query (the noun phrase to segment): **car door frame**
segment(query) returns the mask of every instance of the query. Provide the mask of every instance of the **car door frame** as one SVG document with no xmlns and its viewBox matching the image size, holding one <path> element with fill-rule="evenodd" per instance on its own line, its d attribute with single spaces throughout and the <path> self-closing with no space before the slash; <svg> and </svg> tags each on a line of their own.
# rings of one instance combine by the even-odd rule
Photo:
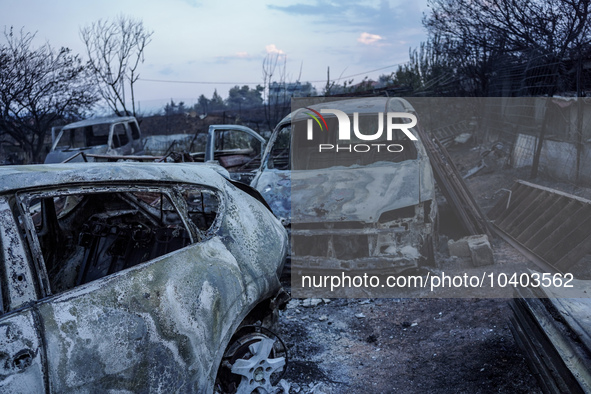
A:
<svg viewBox="0 0 591 394">
<path fill-rule="evenodd" d="M 210 125 L 208 131 L 204 161 L 206 162 L 211 161 L 215 161 L 215 137 L 217 132 L 224 131 L 234 131 L 247 133 L 250 136 L 260 142 L 260 154 L 261 165 L 267 145 L 265 138 L 250 128 L 242 125 L 233 125 L 217 124 L 215 125 Z M 240 181 L 244 183 L 249 184 L 259 170 L 252 172 L 230 172 L 230 176 L 234 180 Z"/>
<path fill-rule="evenodd" d="M 2 195 L 0 199 L 0 219 L 3 223 L 0 227 L 0 265 L 1 275 L 0 288 L 4 288 L 2 295 L 0 322 L 0 341 L 1 357 L 6 358 L 2 364 L 3 369 L 11 369 L 6 378 L 0 381 L 0 389 L 9 392 L 49 392 L 49 377 L 47 371 L 47 358 L 43 326 L 36 305 L 39 294 L 39 287 L 31 265 L 27 248 L 15 217 L 10 195 Z M 18 379 L 11 379 L 15 374 L 25 374 Z"/>
</svg>

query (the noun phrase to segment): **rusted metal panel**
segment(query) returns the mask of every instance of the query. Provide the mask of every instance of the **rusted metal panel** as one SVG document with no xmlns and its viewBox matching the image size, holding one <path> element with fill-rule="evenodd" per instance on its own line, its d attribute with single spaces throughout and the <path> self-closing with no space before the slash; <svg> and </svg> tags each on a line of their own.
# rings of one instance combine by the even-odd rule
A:
<svg viewBox="0 0 591 394">
<path fill-rule="evenodd" d="M 537 289 L 518 289 L 517 296 L 511 303 L 514 314 L 511 320 L 511 329 L 518 344 L 524 351 L 531 369 L 538 380 L 543 391 L 547 393 L 564 392 L 578 393 L 591 392 L 591 341 L 588 330 L 589 317 L 588 315 L 591 302 L 588 298 L 566 298 L 548 289 L 541 288 Z M 576 288 L 589 290 L 589 285 L 577 280 Z M 584 295 L 581 289 L 579 295 Z"/>
<path fill-rule="evenodd" d="M 506 194 L 488 213 L 494 226 L 502 231 L 532 253 L 544 264 L 550 265 L 559 272 L 570 272 L 577 276 L 582 276 L 588 279 L 591 270 L 585 265 L 578 264 L 582 258 L 591 252 L 591 201 L 553 189 L 534 184 L 526 181 L 519 180 L 514 183 L 510 193 Z"/>
<path fill-rule="evenodd" d="M 450 157 L 446 149 L 434 135 L 430 135 L 420 128 L 418 128 L 418 134 L 426 149 L 430 160 L 437 183 L 447 200 L 469 234 L 475 235 L 480 234 L 486 234 L 490 237 L 493 237 L 488 227 L 487 219 L 474 199 Z"/>
</svg>

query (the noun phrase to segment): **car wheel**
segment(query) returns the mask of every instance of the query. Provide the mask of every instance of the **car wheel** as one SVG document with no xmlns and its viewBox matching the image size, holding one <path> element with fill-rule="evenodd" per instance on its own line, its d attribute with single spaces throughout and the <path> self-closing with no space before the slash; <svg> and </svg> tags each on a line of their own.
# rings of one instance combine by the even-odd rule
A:
<svg viewBox="0 0 591 394">
<path fill-rule="evenodd" d="M 275 386 L 284 375 L 288 360 L 286 347 L 282 340 L 270 330 L 260 326 L 243 326 L 235 334 L 225 352 L 218 373 L 216 381 L 216 393 L 242 394 L 261 393 L 272 393 L 276 391 Z"/>
</svg>

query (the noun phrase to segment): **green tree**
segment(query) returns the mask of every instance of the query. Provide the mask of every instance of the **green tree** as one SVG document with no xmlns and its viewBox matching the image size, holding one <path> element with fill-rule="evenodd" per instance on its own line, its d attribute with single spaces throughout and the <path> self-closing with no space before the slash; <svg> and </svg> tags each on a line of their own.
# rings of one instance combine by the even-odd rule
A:
<svg viewBox="0 0 591 394">
<path fill-rule="evenodd" d="M 301 85 L 300 96 L 301 97 L 306 97 L 317 96 L 317 92 L 315 87 L 309 82 L 306 82 Z"/>
<path fill-rule="evenodd" d="M 217 93 L 217 89 L 215 89 L 211 99 L 209 101 L 209 110 L 212 111 L 217 111 L 224 110 L 226 107 L 223 98 Z"/>
<path fill-rule="evenodd" d="M 208 99 L 202 94 L 198 97 L 198 101 L 195 107 L 196 112 L 202 114 L 207 114 L 209 110 L 209 99 Z"/>
<path fill-rule="evenodd" d="M 187 108 L 185 107 L 185 103 L 182 101 L 181 100 L 178 104 L 177 109 L 177 113 L 180 114 L 186 114 L 187 112 Z"/>
<path fill-rule="evenodd" d="M 241 86 L 243 87 L 236 86 L 230 89 L 228 97 L 226 101 L 228 108 L 237 110 L 239 109 L 256 107 L 262 105 L 263 101 L 262 94 L 264 89 L 261 85 L 257 85 L 255 89 L 250 89 L 248 85 Z"/>
<path fill-rule="evenodd" d="M 170 103 L 167 103 L 164 108 L 164 114 L 165 116 L 169 116 L 177 113 L 177 105 L 172 98 L 170 101 Z"/>
</svg>

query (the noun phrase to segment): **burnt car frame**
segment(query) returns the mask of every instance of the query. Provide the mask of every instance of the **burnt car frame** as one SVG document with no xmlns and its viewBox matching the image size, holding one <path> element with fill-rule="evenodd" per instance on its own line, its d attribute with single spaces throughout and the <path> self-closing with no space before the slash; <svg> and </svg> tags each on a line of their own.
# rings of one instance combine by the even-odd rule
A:
<svg viewBox="0 0 591 394">
<path fill-rule="evenodd" d="M 266 143 L 265 139 L 253 130 L 245 126 L 237 125 L 211 125 L 208 130 L 207 140 L 204 161 L 215 161 L 228 170 L 232 179 L 239 181 L 246 184 L 250 184 L 260 166 L 262 154 Z"/>
<path fill-rule="evenodd" d="M 57 134 L 52 130 L 52 147 L 45 160 L 45 164 L 62 162 L 78 154 L 74 161 L 84 161 L 79 153 L 116 156 L 121 155 L 139 155 L 143 153 L 143 147 L 140 129 L 136 119 L 132 116 L 120 117 L 114 116 L 110 117 L 88 119 L 76 122 L 63 126 Z"/>
<path fill-rule="evenodd" d="M 129 392 L 251 392 L 254 388 L 271 389 L 271 375 L 282 370 L 286 362 L 279 343 L 268 328 L 276 309 L 286 299 L 279 280 L 287 249 L 287 233 L 264 204 L 236 187 L 209 166 L 199 164 L 111 163 L 74 163 L 68 164 L 4 167 L 0 169 L 0 308 L 0 392 L 85 392 L 106 391 Z M 255 362 L 265 368 L 251 368 Z"/>
<path fill-rule="evenodd" d="M 189 155 L 191 160 L 195 162 L 213 162 L 226 169 L 232 179 L 249 185 L 260 166 L 262 153 L 265 147 L 266 140 L 255 131 L 245 126 L 239 125 L 230 125 L 218 124 L 209 126 L 207 134 L 189 134 L 161 135 L 146 137 L 144 146 L 147 153 L 151 155 L 167 155 L 174 151 Z"/>
<path fill-rule="evenodd" d="M 372 141 L 404 146 L 403 152 L 393 154 L 384 147 L 381 151 L 363 152 L 333 152 L 323 155 L 318 153 L 320 144 L 333 147 L 341 143 L 363 143 L 369 145 L 368 141 L 361 140 L 339 141 L 336 134 L 320 130 L 315 131 L 313 144 L 302 136 L 307 135 L 308 123 L 316 127 L 310 115 L 312 110 L 322 114 L 329 130 L 338 129 L 337 117 L 327 109 L 334 109 L 344 112 L 354 126 L 356 112 L 364 134 L 374 134 L 379 113 L 403 113 L 416 115 L 412 105 L 400 98 L 362 98 L 312 104 L 296 110 L 283 119 L 274 130 L 263 156 L 261 168 L 251 184 L 261 193 L 275 213 L 291 232 L 291 261 L 301 267 L 313 266 L 334 269 L 362 268 L 368 270 L 388 267 L 398 272 L 433 261 L 437 222 L 437 208 L 433 173 L 426 150 L 420 140 L 413 141 L 403 132 L 394 133 L 393 141 Z M 404 123 L 409 119 L 398 119 Z"/>
</svg>

